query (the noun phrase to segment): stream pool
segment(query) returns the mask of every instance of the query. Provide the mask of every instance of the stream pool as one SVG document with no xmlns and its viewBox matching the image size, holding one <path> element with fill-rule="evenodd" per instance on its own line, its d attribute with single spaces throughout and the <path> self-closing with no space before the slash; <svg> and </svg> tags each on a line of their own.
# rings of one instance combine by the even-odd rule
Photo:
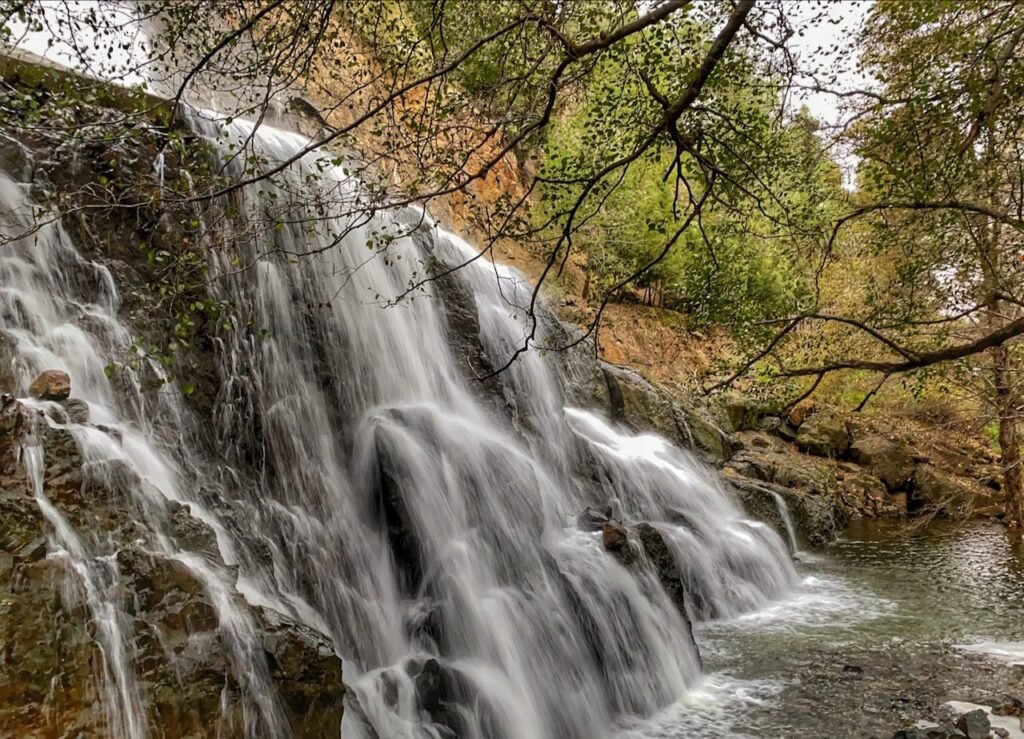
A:
<svg viewBox="0 0 1024 739">
<path fill-rule="evenodd" d="M 979 702 L 993 693 L 1006 692 L 1024 699 L 1024 550 L 1020 538 L 993 524 L 951 525 L 937 522 L 924 533 L 908 534 L 893 522 L 856 522 L 842 539 L 820 552 L 800 554 L 801 586 L 786 599 L 769 608 L 731 621 L 702 624 L 696 634 L 704 659 L 706 678 L 677 703 L 641 725 L 624 727 L 622 736 L 634 739 L 656 737 L 891 737 L 894 731 L 919 719 L 935 719 L 939 705 L 948 700 Z"/>
</svg>

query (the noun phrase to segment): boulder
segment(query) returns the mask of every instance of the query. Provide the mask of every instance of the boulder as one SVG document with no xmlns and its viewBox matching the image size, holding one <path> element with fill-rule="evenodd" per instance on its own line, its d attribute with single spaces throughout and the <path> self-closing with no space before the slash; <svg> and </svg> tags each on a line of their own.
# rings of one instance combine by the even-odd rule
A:
<svg viewBox="0 0 1024 739">
<path fill-rule="evenodd" d="M 906 489 L 913 475 L 914 467 L 912 455 L 903 445 L 890 441 L 881 435 L 873 435 L 855 440 L 849 447 L 849 456 L 854 462 L 867 468 L 885 484 L 891 492 Z"/>
<path fill-rule="evenodd" d="M 852 518 L 874 518 L 906 515 L 905 496 L 899 497 L 891 495 L 885 484 L 879 478 L 855 465 L 844 463 L 839 465 L 836 474 L 836 489 L 842 502 Z"/>
<path fill-rule="evenodd" d="M 30 384 L 29 393 L 32 397 L 43 400 L 59 401 L 67 399 L 70 395 L 71 389 L 70 378 L 67 373 L 59 370 L 45 370 Z"/>
<path fill-rule="evenodd" d="M 923 509 L 928 510 L 936 510 L 945 514 L 959 516 L 988 511 L 999 513 L 1000 494 L 988 487 L 968 478 L 947 472 L 929 464 L 925 463 L 917 465 L 914 471 L 909 503 L 912 512 Z"/>
<path fill-rule="evenodd" d="M 960 715 L 957 719 L 956 724 L 957 728 L 964 733 L 968 739 L 987 739 L 991 728 L 990 720 L 985 710 L 979 708 Z"/>
<path fill-rule="evenodd" d="M 797 446 L 803 451 L 818 456 L 834 458 L 841 457 L 848 449 L 850 442 L 850 436 L 845 419 L 836 412 L 826 409 L 822 409 L 812 414 L 801 424 L 796 437 Z"/>
<path fill-rule="evenodd" d="M 765 416 L 765 409 L 755 399 L 736 391 L 729 391 L 721 395 L 717 400 L 717 404 L 728 423 L 731 431 L 736 432 L 757 429 L 760 420 Z"/>
<path fill-rule="evenodd" d="M 815 405 L 812 401 L 804 401 L 792 407 L 786 417 L 790 426 L 795 430 L 800 427 L 809 414 L 813 412 Z"/>
</svg>

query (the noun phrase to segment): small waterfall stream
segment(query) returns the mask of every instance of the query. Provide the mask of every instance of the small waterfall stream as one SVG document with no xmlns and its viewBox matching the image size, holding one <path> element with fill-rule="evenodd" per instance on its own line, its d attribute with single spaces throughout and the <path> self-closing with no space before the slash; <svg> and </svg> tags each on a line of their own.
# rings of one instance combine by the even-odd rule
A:
<svg viewBox="0 0 1024 739">
<path fill-rule="evenodd" d="M 732 616 L 762 606 L 791 587 L 796 578 L 785 544 L 769 527 L 747 520 L 713 473 L 657 435 L 626 433 L 591 410 L 571 407 L 564 388 L 575 379 L 558 356 L 530 352 L 484 389 L 455 346 L 468 340 L 473 361 L 499 367 L 524 336 L 529 287 L 516 272 L 481 260 L 396 302 L 430 262 L 457 264 L 476 252 L 412 208 L 355 224 L 329 204 L 361 197 L 361 186 L 317 151 L 300 159 L 275 181 L 245 186 L 210 231 L 210 294 L 234 306 L 233 326 L 216 337 L 220 390 L 214 419 L 194 418 L 172 378 L 143 354 L 112 383 L 105 369 L 134 345 L 109 271 L 83 258 L 57 220 L 5 248 L 0 257 L 0 329 L 11 340 L 19 394 L 42 369 L 66 369 L 96 421 L 117 429 L 120 443 L 88 426 L 66 423 L 90 461 L 120 460 L 135 473 L 138 516 L 157 536 L 160 557 L 184 563 L 200 580 L 216 606 L 234 672 L 249 694 L 248 733 L 252 736 L 288 736 L 252 625 L 232 595 L 237 590 L 331 636 L 345 662 L 353 698 L 345 717 L 345 737 L 589 738 L 614 735 L 622 716 L 649 715 L 680 697 L 700 676 L 700 660 L 687 620 Z M 41 448 L 28 444 L 24 450 L 39 504 L 55 531 L 50 550 L 66 552 L 88 594 L 107 664 L 105 681 L 112 736 L 146 736 L 145 688 L 136 681 L 119 622 L 107 544 L 72 529 L 48 503 L 41 475 Z M 681 613 L 651 568 L 627 565 L 603 547 L 600 533 L 579 528 L 575 518 L 588 506 L 610 506 L 623 525 L 647 524 L 660 535 L 684 579 L 687 613 Z M 309 142 L 297 134 L 186 110 L 192 129 L 211 144 L 215 165 L 240 178 L 248 163 L 229 145 L 248 140 L 265 167 L 292 157 Z M 239 571 L 221 569 L 174 546 L 153 509 L 168 500 L 185 502 L 217 531 L 222 557 Z M 33 229 L 33 204 L 22 185 L 0 174 L 0 228 L 9 235 Z M 159 375 L 161 391 L 144 391 L 143 373 Z M 211 429 L 217 449 L 200 445 Z"/>
</svg>

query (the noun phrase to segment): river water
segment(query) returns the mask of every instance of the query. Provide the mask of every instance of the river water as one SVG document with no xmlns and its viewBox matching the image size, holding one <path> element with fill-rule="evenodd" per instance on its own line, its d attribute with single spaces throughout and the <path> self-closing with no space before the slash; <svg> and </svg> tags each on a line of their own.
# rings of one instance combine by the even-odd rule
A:
<svg viewBox="0 0 1024 739">
<path fill-rule="evenodd" d="M 841 539 L 823 551 L 800 554 L 801 585 L 773 606 L 732 620 L 706 623 L 696 629 L 708 676 L 680 702 L 634 730 L 631 737 L 738 736 L 763 737 L 889 737 L 897 729 L 920 719 L 938 719 L 938 707 L 947 700 L 978 702 L 995 693 L 1008 692 L 1020 697 L 1024 686 L 1024 549 L 1019 538 L 992 524 L 952 525 L 941 521 L 922 533 L 908 535 L 898 522 L 855 522 Z"/>
</svg>

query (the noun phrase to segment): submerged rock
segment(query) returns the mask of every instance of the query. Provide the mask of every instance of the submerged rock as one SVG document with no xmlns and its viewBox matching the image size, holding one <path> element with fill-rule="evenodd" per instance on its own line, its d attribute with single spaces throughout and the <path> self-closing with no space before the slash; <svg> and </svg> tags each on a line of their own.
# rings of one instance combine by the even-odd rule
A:
<svg viewBox="0 0 1024 739">
<path fill-rule="evenodd" d="M 43 400 L 61 401 L 70 397 L 71 387 L 70 377 L 66 372 L 58 370 L 45 370 L 30 384 L 29 393 L 32 397 Z"/>
<path fill-rule="evenodd" d="M 609 523 L 611 514 L 610 507 L 602 510 L 589 506 L 577 516 L 577 526 L 584 531 L 600 531 L 605 524 Z"/>
<path fill-rule="evenodd" d="M 82 399 L 74 398 L 69 398 L 59 402 L 65 413 L 67 422 L 79 424 L 84 424 L 89 421 L 90 411 L 88 403 Z"/>
<path fill-rule="evenodd" d="M 602 538 L 602 543 L 605 549 L 611 551 L 618 551 L 628 544 L 628 530 L 622 525 L 613 521 L 607 521 L 601 526 Z"/>
</svg>

